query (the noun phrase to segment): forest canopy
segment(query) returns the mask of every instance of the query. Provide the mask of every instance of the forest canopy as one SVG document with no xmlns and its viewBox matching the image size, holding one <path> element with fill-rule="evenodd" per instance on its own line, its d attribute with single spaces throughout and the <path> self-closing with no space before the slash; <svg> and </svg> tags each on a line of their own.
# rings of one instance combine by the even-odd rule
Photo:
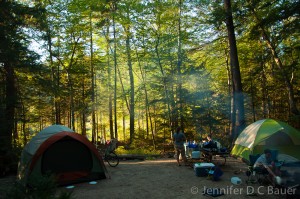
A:
<svg viewBox="0 0 300 199">
<path fill-rule="evenodd" d="M 171 142 L 171 136 L 177 126 L 182 126 L 189 140 L 199 140 L 209 134 L 229 145 L 244 126 L 260 119 L 271 118 L 284 121 L 299 129 L 300 71 L 300 15 L 300 0 L 238 0 L 234 1 L 178 0 L 85 0 L 26 1 L 0 0 L 0 133 L 1 155 L 18 146 L 24 146 L 32 136 L 51 124 L 62 124 L 87 137 L 95 143 L 102 138 L 106 139 L 117 138 L 124 143 L 131 144 L 143 141 L 147 147 L 158 149 Z"/>
</svg>

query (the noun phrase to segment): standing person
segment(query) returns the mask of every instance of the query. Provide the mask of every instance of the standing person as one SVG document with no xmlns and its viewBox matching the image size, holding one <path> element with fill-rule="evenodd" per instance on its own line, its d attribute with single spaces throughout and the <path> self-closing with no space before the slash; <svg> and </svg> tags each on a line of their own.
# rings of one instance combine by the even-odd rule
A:
<svg viewBox="0 0 300 199">
<path fill-rule="evenodd" d="M 186 164 L 186 159 L 185 152 L 184 143 L 186 139 L 185 135 L 184 134 L 182 131 L 181 127 L 177 127 L 176 131 L 173 135 L 174 148 L 175 148 L 176 153 L 176 157 L 178 165 L 179 166 L 181 166 L 179 161 L 179 157 L 181 153 L 181 156 L 185 164 Z"/>
</svg>

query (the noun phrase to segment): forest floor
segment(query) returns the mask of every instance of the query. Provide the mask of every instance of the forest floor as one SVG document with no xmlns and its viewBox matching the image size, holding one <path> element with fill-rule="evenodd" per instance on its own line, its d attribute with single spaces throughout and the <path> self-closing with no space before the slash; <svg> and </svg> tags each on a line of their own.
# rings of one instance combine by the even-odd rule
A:
<svg viewBox="0 0 300 199">
<path fill-rule="evenodd" d="M 247 169 L 247 165 L 239 160 L 229 157 L 225 165 L 220 167 L 224 173 L 219 181 L 213 181 L 205 177 L 197 177 L 193 168 L 185 166 L 177 166 L 175 158 L 158 158 L 154 160 L 122 160 L 118 166 L 114 168 L 106 165 L 111 177 L 110 179 L 96 181 L 96 184 L 86 183 L 75 184 L 71 190 L 66 187 L 60 187 L 58 191 L 65 191 L 72 192 L 72 198 L 77 199 L 87 198 L 92 199 L 103 198 L 114 199 L 123 198 L 121 199 L 144 198 L 208 198 L 212 196 L 203 195 L 203 189 L 214 190 L 219 187 L 225 194 L 217 198 L 230 198 L 237 196 L 239 199 L 248 198 L 282 198 L 274 188 L 267 186 L 261 186 L 257 184 L 246 184 L 247 176 L 244 174 Z M 15 177 L 0 178 L 0 193 L 7 183 L 12 184 Z M 243 182 L 239 185 L 235 185 L 230 182 L 233 176 L 239 177 Z M 218 161 L 217 158 L 212 161 Z M 257 194 L 252 194 L 254 192 Z"/>
</svg>

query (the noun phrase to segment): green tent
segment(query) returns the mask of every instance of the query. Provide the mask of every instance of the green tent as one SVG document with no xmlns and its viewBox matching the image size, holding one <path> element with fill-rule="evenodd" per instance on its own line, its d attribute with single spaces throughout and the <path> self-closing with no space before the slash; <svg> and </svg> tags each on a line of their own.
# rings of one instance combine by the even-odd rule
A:
<svg viewBox="0 0 300 199">
<path fill-rule="evenodd" d="M 240 157 L 245 160 L 249 162 L 249 154 L 262 154 L 264 149 L 269 148 L 267 149 L 277 150 L 281 154 L 285 154 L 293 157 L 300 160 L 300 132 L 294 128 L 283 122 L 270 119 L 264 119 L 255 122 L 246 127 L 240 134 L 236 140 L 233 148 L 231 152 L 231 156 Z"/>
</svg>

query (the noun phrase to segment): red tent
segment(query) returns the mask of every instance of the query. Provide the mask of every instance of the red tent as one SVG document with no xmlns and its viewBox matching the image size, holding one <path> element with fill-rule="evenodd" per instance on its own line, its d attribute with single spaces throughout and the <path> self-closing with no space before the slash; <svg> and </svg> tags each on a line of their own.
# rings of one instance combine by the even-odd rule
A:
<svg viewBox="0 0 300 199">
<path fill-rule="evenodd" d="M 18 174 L 19 179 L 23 179 L 27 183 L 29 176 L 44 175 L 50 173 L 55 174 L 58 185 L 64 185 L 88 181 L 108 178 L 109 176 L 103 161 L 96 148 L 86 137 L 76 133 L 67 127 L 60 125 L 53 125 L 46 128 L 33 137 L 29 143 L 24 148 L 20 160 Z"/>
</svg>

